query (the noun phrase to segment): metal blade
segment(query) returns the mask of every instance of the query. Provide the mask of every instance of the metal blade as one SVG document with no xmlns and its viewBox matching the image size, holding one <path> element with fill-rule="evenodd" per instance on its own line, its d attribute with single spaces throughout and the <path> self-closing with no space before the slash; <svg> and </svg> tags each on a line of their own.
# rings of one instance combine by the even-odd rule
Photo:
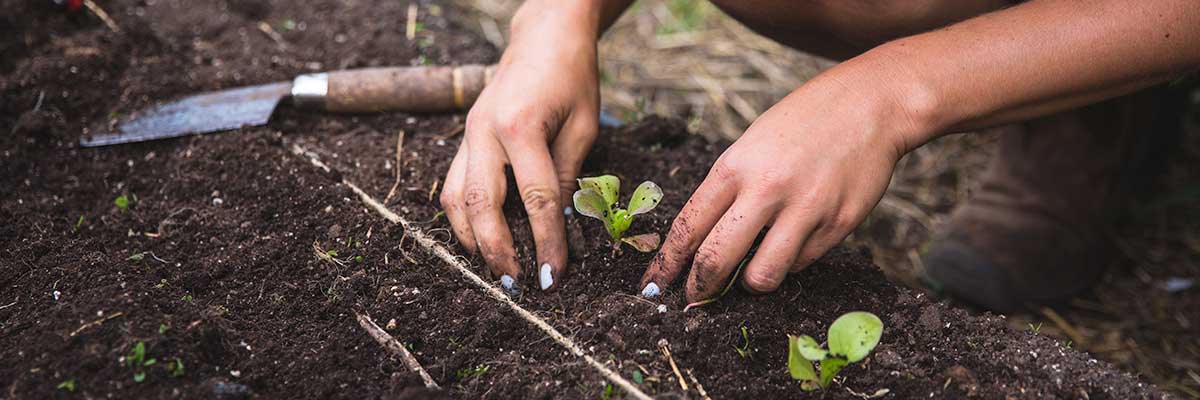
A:
<svg viewBox="0 0 1200 400">
<path fill-rule="evenodd" d="M 96 131 L 107 132 L 82 138 L 80 144 L 85 147 L 92 147 L 123 143 L 136 142 L 207 133 L 266 124 L 281 99 L 289 94 L 292 82 L 279 82 L 270 84 L 238 88 L 199 94 L 137 112 L 118 123 L 115 132 L 109 132 L 108 127 Z"/>
</svg>

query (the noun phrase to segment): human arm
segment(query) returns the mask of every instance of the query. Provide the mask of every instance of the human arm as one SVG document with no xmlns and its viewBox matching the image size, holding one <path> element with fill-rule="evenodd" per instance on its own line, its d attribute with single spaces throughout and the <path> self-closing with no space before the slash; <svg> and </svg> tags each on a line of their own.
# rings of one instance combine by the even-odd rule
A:
<svg viewBox="0 0 1200 400">
<path fill-rule="evenodd" d="M 944 133 L 987 127 L 1053 113 L 1127 93 L 1177 77 L 1200 66 L 1200 7 L 1191 0 L 1162 0 L 1145 2 L 1040 0 L 988 14 L 941 29 L 889 42 L 836 66 L 797 89 L 765 113 L 724 153 L 676 219 L 660 253 L 651 263 L 641 282 L 644 295 L 649 284 L 664 288 L 691 263 L 686 289 L 690 302 L 708 298 L 720 290 L 763 228 L 770 227 L 742 276 L 742 285 L 755 292 L 774 291 L 787 273 L 805 267 L 840 241 L 865 218 L 882 196 L 896 162 L 903 154 Z"/>
</svg>

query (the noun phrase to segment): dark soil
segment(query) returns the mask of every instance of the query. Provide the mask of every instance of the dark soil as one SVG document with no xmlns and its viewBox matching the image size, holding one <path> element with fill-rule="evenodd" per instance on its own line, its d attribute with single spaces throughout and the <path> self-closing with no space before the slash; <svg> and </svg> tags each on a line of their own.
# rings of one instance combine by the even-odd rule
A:
<svg viewBox="0 0 1200 400">
<path fill-rule="evenodd" d="M 458 10 L 422 4 L 420 39 L 404 38 L 405 3 L 320 0 L 297 5 L 286 1 L 101 1 L 125 32 L 116 35 L 89 14 L 65 15 L 44 2 L 0 0 L 0 51 L 0 188 L 0 372 L 0 398 L 74 397 L 421 397 L 420 382 L 356 325 L 354 310 L 367 312 L 409 346 L 445 391 L 431 395 L 464 398 L 594 398 L 603 396 L 606 384 L 587 366 L 405 239 L 402 230 L 370 213 L 339 180 L 344 176 L 381 200 L 394 182 L 395 133 L 406 131 L 400 191 L 387 205 L 436 236 L 451 241 L 434 192 L 456 147 L 462 116 L 328 116 L 282 109 L 268 126 L 212 135 L 98 149 L 78 149 L 76 142 L 86 126 L 154 102 L 197 91 L 282 80 L 313 70 L 386 65 L 489 62 L 499 54 L 481 39 L 447 20 Z M 753 297 L 736 290 L 718 303 L 684 314 L 682 294 L 672 289 L 654 303 L 633 295 L 649 255 L 628 249 L 614 259 L 602 227 L 593 220 L 571 220 L 573 252 L 570 274 L 558 291 L 545 295 L 534 288 L 530 228 L 515 197 L 508 200 L 508 216 L 526 266 L 522 303 L 628 378 L 639 370 L 644 391 L 661 395 L 683 394 L 657 344 L 666 338 L 681 369 L 691 371 L 712 397 L 797 397 L 802 393 L 786 372 L 786 333 L 818 336 L 841 313 L 860 309 L 878 314 L 887 325 L 880 346 L 866 362 L 848 367 L 826 397 L 845 398 L 889 388 L 888 398 L 941 397 L 1161 398 L 1159 391 L 1044 336 L 1006 328 L 1003 318 L 951 309 L 887 282 L 863 252 L 839 248 L 769 296 Z M 603 134 L 585 167 L 585 174 L 612 173 L 622 177 L 626 191 L 646 178 L 661 184 L 667 195 L 659 208 L 636 222 L 631 233 L 662 232 L 724 146 L 706 143 L 671 120 L 654 118 Z M 316 151 L 335 171 L 325 174 L 289 152 L 291 143 Z M 141 341 L 154 365 L 129 366 L 125 356 Z M 280 46 L 257 28 L 260 19 L 276 27 L 288 45 Z M 739 356 L 742 326 L 749 330 L 751 356 Z M 113 199 L 123 195 L 132 200 L 127 210 L 117 209 Z M 185 368 L 179 377 L 166 368 L 178 360 Z M 57 388 L 71 380 L 75 391 Z"/>
</svg>

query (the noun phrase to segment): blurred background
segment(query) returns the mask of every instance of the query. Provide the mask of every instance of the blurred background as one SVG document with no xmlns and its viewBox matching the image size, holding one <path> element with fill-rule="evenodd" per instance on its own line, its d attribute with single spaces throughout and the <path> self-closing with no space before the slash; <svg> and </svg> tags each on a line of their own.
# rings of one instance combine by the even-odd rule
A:
<svg viewBox="0 0 1200 400">
<path fill-rule="evenodd" d="M 1147 178 L 1149 190 L 1128 212 L 1115 233 L 1125 267 L 1112 269 L 1095 289 L 1060 309 L 1044 309 L 1030 315 L 1008 315 L 1011 327 L 1054 337 L 1064 345 L 1085 351 L 1185 397 L 1200 398 L 1200 286 L 1200 196 L 1200 116 L 1200 92 L 1192 92 L 1188 132 L 1169 157 L 1167 174 Z M 702 0 L 640 0 L 609 30 L 600 43 L 601 92 L 604 110 L 621 119 L 632 122 L 649 113 L 684 119 L 691 132 L 713 139 L 735 140 L 758 115 L 796 87 L 835 63 L 779 45 L 755 34 Z M 969 197 L 993 150 L 995 138 L 987 133 L 945 136 L 909 154 L 900 163 L 883 200 L 866 222 L 847 240 L 851 245 L 869 248 L 879 266 L 895 281 L 911 285 L 922 266 L 918 256 L 955 206 Z M 516 0 L 454 0 L 475 13 L 459 23 L 476 30 L 498 48 L 506 47 L 508 20 L 521 2 Z"/>
</svg>

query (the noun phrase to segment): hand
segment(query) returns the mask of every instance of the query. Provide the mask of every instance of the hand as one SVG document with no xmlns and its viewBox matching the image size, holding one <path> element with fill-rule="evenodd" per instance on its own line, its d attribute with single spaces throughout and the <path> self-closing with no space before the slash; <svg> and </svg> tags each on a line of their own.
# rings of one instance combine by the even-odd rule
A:
<svg viewBox="0 0 1200 400">
<path fill-rule="evenodd" d="M 883 195 L 895 164 L 906 149 L 900 134 L 911 127 L 902 113 L 894 113 L 886 101 L 872 101 L 878 88 L 861 83 L 856 87 L 830 77 L 818 77 L 795 91 L 762 115 L 716 162 L 675 220 L 662 248 L 641 280 L 642 295 L 650 297 L 667 287 L 695 256 L 685 287 L 689 303 L 707 299 L 719 294 L 763 228 L 769 228 L 754 256 L 745 267 L 741 280 L 743 287 L 754 293 L 776 291 L 786 274 L 806 267 L 847 236 L 866 216 Z"/>
<path fill-rule="evenodd" d="M 565 272 L 567 253 L 563 205 L 568 204 L 582 161 L 595 139 L 599 107 L 595 31 L 588 31 L 587 23 L 571 23 L 571 19 L 553 15 L 519 15 L 514 20 L 511 44 L 502 57 L 495 74 L 468 114 L 464 139 L 450 167 L 440 200 L 457 238 L 470 253 L 481 253 L 493 277 L 498 277 L 505 288 L 515 293 L 521 274 L 511 234 L 502 210 L 507 188 L 505 165 L 511 165 L 533 230 L 540 287 L 544 290 L 552 289 Z M 526 8 L 525 13 L 553 13 L 546 7 Z"/>
</svg>

